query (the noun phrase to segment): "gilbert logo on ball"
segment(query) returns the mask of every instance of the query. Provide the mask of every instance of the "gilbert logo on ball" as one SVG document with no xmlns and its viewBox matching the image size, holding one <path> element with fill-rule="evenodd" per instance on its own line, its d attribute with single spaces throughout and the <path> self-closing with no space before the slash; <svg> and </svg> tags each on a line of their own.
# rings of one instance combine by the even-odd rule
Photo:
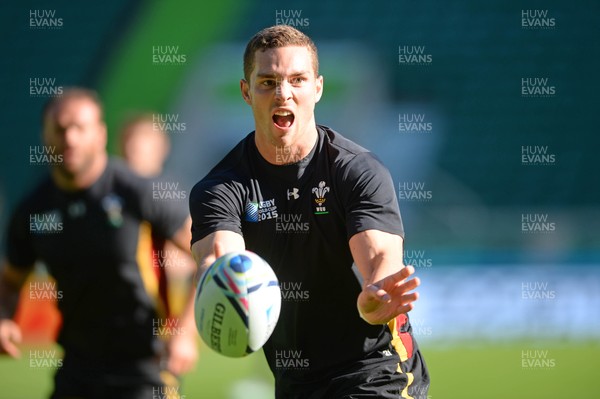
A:
<svg viewBox="0 0 600 399">
<path fill-rule="evenodd" d="M 201 337 L 208 346 L 220 354 L 231 357 L 242 357 L 258 350 L 264 345 L 275 328 L 281 308 L 281 294 L 277 277 L 267 262 L 252 252 L 244 251 L 226 254 L 215 261 L 203 275 L 196 292 L 195 309 L 196 326 Z"/>
</svg>

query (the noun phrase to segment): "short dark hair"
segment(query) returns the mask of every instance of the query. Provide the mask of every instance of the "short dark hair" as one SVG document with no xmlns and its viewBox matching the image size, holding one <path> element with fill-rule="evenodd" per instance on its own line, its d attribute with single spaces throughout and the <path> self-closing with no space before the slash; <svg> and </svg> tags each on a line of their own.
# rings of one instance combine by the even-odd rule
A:
<svg viewBox="0 0 600 399">
<path fill-rule="evenodd" d="M 313 59 L 313 66 L 315 75 L 318 75 L 319 65 L 317 48 L 312 39 L 302 32 L 288 25 L 276 25 L 264 29 L 255 34 L 250 40 L 247 45 L 244 54 L 243 63 L 244 73 L 244 77 L 248 82 L 254 67 L 255 54 L 258 50 L 263 51 L 270 49 L 291 46 L 300 46 L 307 47 Z"/>
<path fill-rule="evenodd" d="M 42 122 L 43 124 L 47 116 L 63 103 L 69 100 L 76 99 L 87 99 L 94 103 L 98 108 L 101 121 L 104 117 L 103 112 L 103 106 L 97 92 L 90 89 L 78 87 L 70 87 L 64 89 L 61 95 L 49 99 L 45 104 L 42 111 Z"/>
</svg>

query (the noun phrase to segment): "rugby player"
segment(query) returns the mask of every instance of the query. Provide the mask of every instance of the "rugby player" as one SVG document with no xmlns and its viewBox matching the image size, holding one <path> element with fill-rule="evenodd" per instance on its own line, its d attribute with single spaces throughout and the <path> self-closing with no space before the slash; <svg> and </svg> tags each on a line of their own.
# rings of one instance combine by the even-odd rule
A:
<svg viewBox="0 0 600 399">
<path fill-rule="evenodd" d="M 233 251 L 250 250 L 262 256 L 273 268 L 280 282 L 283 300 L 279 322 L 263 349 L 275 379 L 276 398 L 426 398 L 429 384 L 427 368 L 412 334 L 407 314 L 417 299 L 418 278 L 408 278 L 415 272 L 413 267 L 403 265 L 403 227 L 390 173 L 373 154 L 328 127 L 315 124 L 314 107 L 323 94 L 324 78 L 319 75 L 317 49 L 309 37 L 290 26 L 278 25 L 261 30 L 248 42 L 244 56 L 244 77 L 240 83 L 242 98 L 251 107 L 256 128 L 237 145 L 193 188 L 190 198 L 192 225 L 192 252 L 202 273 L 219 255 Z"/>
<path fill-rule="evenodd" d="M 61 298 L 57 304 L 64 320 L 57 340 L 64 350 L 62 365 L 56 372 L 53 398 L 152 398 L 165 387 L 177 385 L 176 375 L 186 372 L 194 365 L 197 355 L 192 296 L 178 323 L 180 329 L 165 343 L 154 331 L 164 325 L 156 297 L 157 286 L 152 268 L 150 230 L 169 240 L 185 251 L 189 251 L 190 221 L 186 208 L 174 202 L 153 201 L 151 183 L 130 171 L 123 163 L 108 157 L 106 150 L 107 138 L 101 103 L 94 91 L 78 88 L 64 90 L 62 96 L 50 99 L 43 111 L 43 143 L 60 155 L 59 161 L 51 165 L 50 173 L 18 206 L 9 223 L 7 238 L 7 258 L 0 273 L 0 351 L 14 357 L 19 356 L 20 328 L 12 320 L 22 286 L 37 261 L 43 262 L 57 283 Z"/>
</svg>

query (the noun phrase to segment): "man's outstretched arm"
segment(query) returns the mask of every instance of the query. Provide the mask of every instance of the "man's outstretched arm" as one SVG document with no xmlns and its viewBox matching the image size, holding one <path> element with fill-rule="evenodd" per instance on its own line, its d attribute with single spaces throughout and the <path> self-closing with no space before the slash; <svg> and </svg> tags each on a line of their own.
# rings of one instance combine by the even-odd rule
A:
<svg viewBox="0 0 600 399">
<path fill-rule="evenodd" d="M 413 291 L 420 283 L 418 278 L 407 280 L 414 272 L 413 266 L 403 266 L 403 240 L 400 236 L 377 230 L 367 230 L 353 235 L 349 242 L 350 248 L 356 265 L 363 278 L 362 290 L 357 299 L 357 306 L 362 319 L 371 324 L 385 324 L 400 314 L 409 312 L 413 307 L 413 302 L 418 299 L 418 293 Z"/>
</svg>

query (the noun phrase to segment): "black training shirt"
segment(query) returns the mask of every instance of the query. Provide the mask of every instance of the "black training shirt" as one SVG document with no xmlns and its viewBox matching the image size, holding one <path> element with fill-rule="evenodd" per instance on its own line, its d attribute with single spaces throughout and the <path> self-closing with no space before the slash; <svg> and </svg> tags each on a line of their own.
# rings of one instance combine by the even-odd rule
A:
<svg viewBox="0 0 600 399">
<path fill-rule="evenodd" d="M 193 243 L 218 230 L 229 230 L 243 235 L 247 249 L 257 253 L 271 265 L 278 277 L 282 291 L 282 310 L 276 329 L 263 349 L 278 384 L 308 383 L 352 362 L 367 361 L 371 353 L 390 349 L 391 334 L 388 326 L 371 326 L 359 317 L 355 303 L 361 287 L 352 269 L 353 261 L 348 242 L 354 234 L 371 228 L 403 236 L 403 229 L 392 180 L 388 171 L 373 154 L 327 127 L 318 126 L 318 140 L 310 155 L 294 164 L 272 165 L 261 156 L 256 147 L 253 132 L 244 139 L 193 188 L 190 198 Z M 284 162 L 294 158 L 285 149 L 277 152 L 278 161 Z"/>
<path fill-rule="evenodd" d="M 188 212 L 183 202 L 156 200 L 151 182 L 137 176 L 119 161 L 109 160 L 106 169 L 97 181 L 87 189 L 75 192 L 67 192 L 58 188 L 49 176 L 20 204 L 12 217 L 7 236 L 7 254 L 9 263 L 19 268 L 31 267 L 38 260 L 44 262 L 52 276 L 56 279 L 59 296 L 58 306 L 63 316 L 63 322 L 58 341 L 64 348 L 67 355 L 98 361 L 127 361 L 156 355 L 160 347 L 159 340 L 153 329 L 158 320 L 155 301 L 147 290 L 144 281 L 152 278 L 153 271 L 150 229 L 159 236 L 169 238 L 182 226 Z"/>
</svg>

